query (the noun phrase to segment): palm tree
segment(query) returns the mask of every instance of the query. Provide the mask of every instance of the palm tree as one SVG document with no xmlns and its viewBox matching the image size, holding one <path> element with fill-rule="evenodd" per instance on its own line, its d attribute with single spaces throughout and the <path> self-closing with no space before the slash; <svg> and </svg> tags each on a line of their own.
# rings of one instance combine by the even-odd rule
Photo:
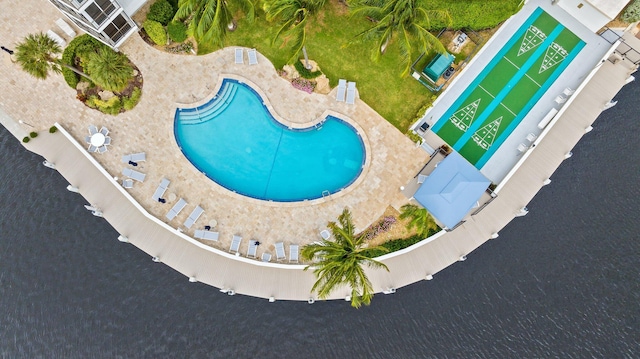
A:
<svg viewBox="0 0 640 359">
<path fill-rule="evenodd" d="M 62 62 L 59 58 L 59 55 L 62 51 L 61 47 L 50 37 L 41 32 L 27 35 L 23 41 L 16 46 L 16 60 L 20 65 L 24 71 L 39 79 L 46 79 L 50 72 L 61 73 L 61 67 L 67 68 L 78 74 L 91 80 L 89 76 L 75 68 Z"/>
<path fill-rule="evenodd" d="M 393 40 L 399 43 L 402 62 L 405 66 L 402 77 L 409 73 L 415 50 L 419 53 L 427 52 L 428 48 L 444 54 L 445 49 L 437 37 L 430 33 L 432 19 L 448 27 L 451 23 L 451 19 L 447 11 L 441 10 L 432 10 L 428 9 L 429 4 L 427 0 L 390 0 L 386 1 L 374 0 L 364 0 L 353 5 L 352 16 L 362 15 L 374 20 L 375 24 L 369 29 L 357 35 L 365 40 L 372 39 L 376 40 L 372 53 L 372 59 L 376 62 Z"/>
<path fill-rule="evenodd" d="M 285 32 L 292 36 L 292 56 L 286 63 L 292 63 L 297 60 L 298 56 L 302 51 L 305 61 L 305 68 L 310 69 L 306 48 L 306 27 L 309 16 L 314 14 L 325 5 L 325 0 L 264 0 L 264 9 L 268 21 L 280 20 L 282 24 L 272 41 L 272 45 Z"/>
<path fill-rule="evenodd" d="M 174 17 L 175 20 L 181 21 L 185 19 L 189 19 L 189 26 L 195 38 L 198 43 L 210 43 L 218 47 L 223 47 L 227 30 L 235 27 L 233 16 L 228 4 L 227 0 L 179 0 L 178 5 L 178 9 Z M 255 7 L 252 0 L 236 0 L 238 6 L 242 8 L 246 15 L 246 19 L 252 23 L 255 13 Z"/>
<path fill-rule="evenodd" d="M 128 59 L 124 54 L 116 52 L 108 48 L 101 48 L 94 52 L 90 53 L 86 65 L 86 70 L 92 77 L 95 83 L 107 90 L 112 91 L 121 91 L 126 87 L 133 76 L 133 67 Z"/>
<path fill-rule="evenodd" d="M 308 261 L 317 260 L 311 265 L 307 266 L 304 271 L 312 267 L 317 280 L 310 291 L 317 291 L 319 299 L 325 299 L 338 286 L 345 284 L 351 286 L 351 305 L 358 309 L 362 304 L 369 305 L 373 296 L 373 290 L 372 285 L 364 271 L 363 264 L 375 268 L 382 268 L 388 271 L 387 266 L 371 258 L 367 253 L 376 250 L 388 251 L 383 247 L 363 248 L 365 236 L 361 234 L 356 236 L 351 214 L 347 208 L 342 213 L 338 218 L 339 223 L 331 222 L 327 225 L 334 237 L 333 241 L 325 240 L 304 246 L 301 252 L 302 257 Z"/>
<path fill-rule="evenodd" d="M 438 227 L 433 218 L 427 210 L 416 205 L 410 204 L 406 204 L 401 207 L 400 219 L 410 219 L 406 227 L 409 230 L 416 228 L 419 235 L 426 237 L 431 230 L 436 230 Z"/>
</svg>

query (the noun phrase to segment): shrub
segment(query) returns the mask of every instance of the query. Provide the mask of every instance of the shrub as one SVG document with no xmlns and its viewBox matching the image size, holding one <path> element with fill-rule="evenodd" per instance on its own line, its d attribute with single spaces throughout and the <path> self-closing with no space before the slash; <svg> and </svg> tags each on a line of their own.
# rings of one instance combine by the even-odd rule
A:
<svg viewBox="0 0 640 359">
<path fill-rule="evenodd" d="M 302 62 L 298 61 L 296 62 L 295 62 L 294 66 L 300 75 L 302 77 L 306 79 L 313 79 L 323 74 L 321 71 L 313 71 L 313 72 L 305 68 L 304 64 Z"/>
<path fill-rule="evenodd" d="M 36 138 L 38 135 L 38 133 L 36 132 L 30 132 L 29 135 L 31 138 Z"/>
<path fill-rule="evenodd" d="M 174 7 L 166 0 L 159 0 L 151 5 L 149 12 L 147 15 L 147 20 L 156 21 L 166 26 L 175 14 Z"/>
<path fill-rule="evenodd" d="M 143 23 L 143 27 L 147 34 L 155 44 L 160 45 L 165 45 L 167 41 L 167 35 L 161 23 L 151 20 L 147 20 Z"/>
<path fill-rule="evenodd" d="M 93 102 L 98 110 L 104 113 L 112 115 L 115 115 L 121 112 L 122 104 L 118 96 L 114 96 L 108 100 L 104 101 L 97 97 L 93 97 Z"/>
<path fill-rule="evenodd" d="M 636 0 L 637 1 L 634 1 L 626 8 L 621 17 L 622 20 L 627 23 L 632 23 L 640 20 L 640 1 Z"/>
<path fill-rule="evenodd" d="M 187 28 L 185 24 L 181 22 L 177 21 L 173 21 L 168 24 L 167 28 L 167 32 L 170 39 L 175 42 L 182 42 L 186 40 L 187 36 L 186 32 Z"/>
<path fill-rule="evenodd" d="M 57 128 L 56 126 L 52 126 L 51 128 L 50 126 L 49 133 L 53 133 L 52 134 L 57 132 Z"/>
<path fill-rule="evenodd" d="M 93 95 L 86 99 L 85 103 L 88 107 L 93 108 L 97 108 L 95 101 L 99 99 L 97 96 Z"/>
<path fill-rule="evenodd" d="M 123 108 L 126 110 L 130 110 L 136 106 L 140 99 L 141 95 L 141 89 L 139 88 L 135 88 L 129 98 L 123 98 Z"/>
<path fill-rule="evenodd" d="M 27 136 L 23 138 L 22 141 L 24 143 L 28 143 L 30 140 L 31 139 Z"/>
<path fill-rule="evenodd" d="M 75 62 L 76 58 L 86 56 L 87 53 L 106 46 L 98 41 L 98 40 L 86 34 L 84 34 L 73 39 L 64 50 L 61 61 L 64 64 L 74 67 L 76 66 Z M 72 88 L 75 89 L 80 79 L 80 76 L 68 68 L 62 67 L 62 73 L 66 83 Z"/>
<path fill-rule="evenodd" d="M 297 78 L 292 80 L 292 84 L 294 88 L 304 91 L 308 93 L 312 93 L 314 91 L 316 84 L 312 81 L 301 78 Z"/>
</svg>

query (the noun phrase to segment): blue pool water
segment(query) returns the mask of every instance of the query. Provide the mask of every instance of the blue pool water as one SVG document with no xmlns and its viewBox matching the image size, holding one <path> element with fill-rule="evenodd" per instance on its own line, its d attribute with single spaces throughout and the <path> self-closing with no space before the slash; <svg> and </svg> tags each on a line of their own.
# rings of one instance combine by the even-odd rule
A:
<svg viewBox="0 0 640 359">
<path fill-rule="evenodd" d="M 356 130 L 344 121 L 330 116 L 318 126 L 300 130 L 287 128 L 275 120 L 263 104 L 261 97 L 247 85 L 233 80 L 225 79 L 217 96 L 206 104 L 197 108 L 176 110 L 174 131 L 178 145 L 186 157 L 202 172 L 219 184 L 235 192 L 258 199 L 287 202 L 314 199 L 330 193 L 338 192 L 353 182 L 361 172 L 365 157 L 363 143 Z"/>
</svg>

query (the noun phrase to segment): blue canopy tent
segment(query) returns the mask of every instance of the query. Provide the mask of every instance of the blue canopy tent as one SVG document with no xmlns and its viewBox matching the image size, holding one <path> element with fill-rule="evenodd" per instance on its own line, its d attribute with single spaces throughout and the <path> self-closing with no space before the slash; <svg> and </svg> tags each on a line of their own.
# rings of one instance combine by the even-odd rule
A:
<svg viewBox="0 0 640 359">
<path fill-rule="evenodd" d="M 458 153 L 453 152 L 441 161 L 416 192 L 413 197 L 438 220 L 448 228 L 454 228 L 469 212 L 491 183 L 488 179 Z"/>
</svg>

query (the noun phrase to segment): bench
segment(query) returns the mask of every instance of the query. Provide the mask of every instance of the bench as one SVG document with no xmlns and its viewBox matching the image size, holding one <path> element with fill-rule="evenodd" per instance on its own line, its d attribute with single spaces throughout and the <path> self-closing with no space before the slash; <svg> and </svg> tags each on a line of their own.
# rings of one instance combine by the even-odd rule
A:
<svg viewBox="0 0 640 359">
<path fill-rule="evenodd" d="M 552 108 L 538 124 L 537 127 L 540 129 L 544 129 L 554 117 L 558 112 L 558 110 L 554 108 Z"/>
</svg>

